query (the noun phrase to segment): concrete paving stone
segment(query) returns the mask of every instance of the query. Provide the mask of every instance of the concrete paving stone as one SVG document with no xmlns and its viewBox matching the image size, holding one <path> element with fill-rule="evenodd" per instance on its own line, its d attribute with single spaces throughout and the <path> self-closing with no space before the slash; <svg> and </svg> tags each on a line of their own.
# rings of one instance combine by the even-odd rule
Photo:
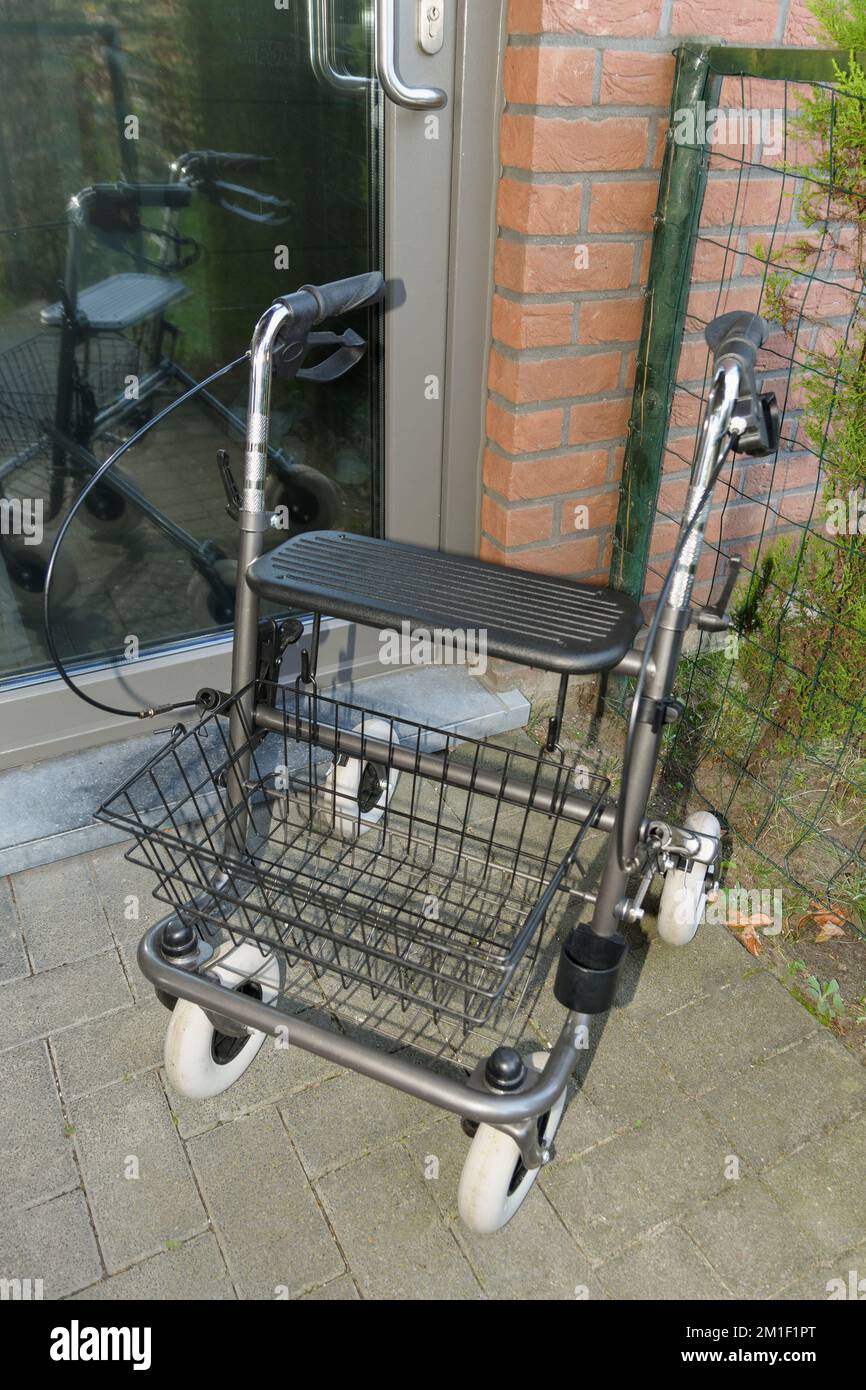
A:
<svg viewBox="0 0 866 1390">
<path fill-rule="evenodd" d="M 345 1263 L 305 1177 L 276 1109 L 245 1116 L 189 1141 L 187 1149 L 213 1220 L 222 1235 L 231 1274 L 243 1298 L 273 1300 L 284 1289 L 292 1298 L 345 1272 Z"/>
<path fill-rule="evenodd" d="M 236 1296 L 214 1233 L 206 1232 L 183 1243 L 180 1247 L 157 1254 L 80 1292 L 75 1298 L 82 1300 L 106 1300 L 161 1301 L 197 1299 L 212 1301 L 234 1300 Z"/>
<path fill-rule="evenodd" d="M 130 1007 L 98 1020 L 64 1030 L 52 1040 L 62 1090 L 67 1099 L 83 1095 L 155 1068 L 162 1063 L 165 1032 L 169 1015 L 154 998 L 150 1004 L 141 1008 Z"/>
<path fill-rule="evenodd" d="M 26 976 L 30 971 L 19 926 L 17 914 L 9 879 L 4 877 L 0 881 L 0 984 Z"/>
<path fill-rule="evenodd" d="M 301 1296 L 300 1301 L 356 1301 L 360 1298 L 357 1289 L 350 1275 L 344 1275 Z"/>
<path fill-rule="evenodd" d="M 594 1260 L 611 1256 L 636 1237 L 697 1204 L 723 1187 L 727 1145 L 719 1132 L 706 1121 L 694 1104 L 679 1102 L 657 1118 L 643 1122 L 576 1159 L 567 1162 L 558 1157 L 539 1179 L 559 1214 L 579 1244 Z"/>
<path fill-rule="evenodd" d="M 618 1301 L 633 1300 L 702 1300 L 731 1299 L 731 1294 L 684 1231 L 679 1226 L 670 1226 L 643 1239 L 637 1244 L 601 1266 L 597 1274 L 611 1298 Z"/>
<path fill-rule="evenodd" d="M 184 1139 L 203 1133 L 219 1124 L 231 1121 L 340 1074 L 340 1067 L 299 1048 L 280 1048 L 275 1039 L 267 1038 L 254 1061 L 238 1082 L 221 1095 L 209 1100 L 193 1100 L 179 1095 L 166 1083 L 166 1088 L 179 1132 Z M 169 1015 L 163 1010 L 163 1030 L 167 1026 Z M 293 1101 L 285 1108 L 288 1115 L 294 1105 Z"/>
<path fill-rule="evenodd" d="M 283 1118 L 307 1173 L 314 1178 L 354 1158 L 379 1148 L 429 1123 L 430 1107 L 419 1100 L 356 1073 L 344 1072 L 338 1076 L 299 1093 L 281 1106 Z"/>
<path fill-rule="evenodd" d="M 753 1164 L 768 1166 L 848 1116 L 850 1112 L 866 1103 L 866 1070 L 825 1030 L 747 1068 L 744 1072 L 701 1097 L 701 1108 L 715 1119 L 732 1141 L 734 1149 Z"/>
<path fill-rule="evenodd" d="M 768 1170 L 765 1179 L 791 1218 L 810 1240 L 816 1253 L 830 1259 L 862 1240 L 866 1225 L 866 1185 L 863 1180 L 863 1158 L 866 1151 L 866 1115 L 860 1115 L 844 1123 L 827 1136 L 806 1146 Z"/>
<path fill-rule="evenodd" d="M 602 1112 L 583 1090 L 571 1088 L 555 1142 L 557 1154 L 563 1159 L 572 1158 L 605 1142 L 622 1129 L 616 1118 Z"/>
<path fill-rule="evenodd" d="M 136 933 L 135 937 L 131 937 L 118 943 L 117 951 L 135 1004 L 139 1007 L 146 1007 L 155 997 L 154 988 L 141 972 L 137 960 L 137 951 L 140 934 Z"/>
<path fill-rule="evenodd" d="M 79 1188 L 22 1212 L 12 1213 L 0 1219 L 0 1278 L 41 1280 L 43 1299 L 60 1299 L 100 1278 L 102 1268 L 84 1193 Z"/>
<path fill-rule="evenodd" d="M 820 1025 L 792 1000 L 783 986 L 766 972 L 761 972 L 666 1016 L 645 1022 L 639 1033 L 642 1038 L 667 1065 L 678 1082 L 693 1096 L 711 1090 L 719 1081 L 745 1069 L 757 1058 L 764 1057 L 814 1033 Z"/>
<path fill-rule="evenodd" d="M 141 865 L 128 862 L 124 857 L 132 842 L 125 841 L 93 853 L 88 857 L 93 880 L 99 900 L 112 932 L 117 940 L 137 942 L 147 929 L 169 913 L 169 907 L 153 898 L 153 890 L 158 881 L 153 871 Z"/>
<path fill-rule="evenodd" d="M 114 943 L 99 901 L 86 859 L 79 857 L 32 869 L 14 876 L 14 890 L 21 930 L 36 972 L 92 956 Z"/>
<path fill-rule="evenodd" d="M 0 994 L 0 1051 L 95 1018 L 107 1015 L 130 1004 L 131 996 L 116 951 L 112 950 L 4 985 Z"/>
<path fill-rule="evenodd" d="M 164 1249 L 168 1241 L 185 1239 L 205 1228 L 207 1220 L 157 1076 L 146 1074 L 78 1098 L 69 1105 L 86 1190 L 90 1196 L 95 1225 L 108 1270 L 113 1273 L 138 1260 Z M 126 1176 L 135 1170 L 139 1176 Z"/>
<path fill-rule="evenodd" d="M 581 1054 L 576 1074 L 582 1080 L 584 1092 L 609 1125 L 619 1129 L 625 1129 L 648 1116 L 661 1112 L 681 1098 L 681 1091 L 655 1055 L 644 1043 L 639 1025 L 630 1022 L 625 1011 L 615 1011 L 610 1015 L 595 1048 Z"/>
<path fill-rule="evenodd" d="M 442 1214 L 450 1220 L 458 1216 L 457 1195 L 460 1177 L 470 1141 L 462 1129 L 458 1117 L 427 1111 L 433 1117 L 425 1127 L 410 1134 L 403 1141 L 415 1174 L 422 1179 Z"/>
<path fill-rule="evenodd" d="M 537 1183 L 509 1224 L 494 1236 L 480 1236 L 468 1231 L 459 1220 L 453 1224 L 454 1234 L 490 1299 L 521 1301 L 568 1301 L 604 1298 L 601 1286 L 586 1255 L 580 1252 Z"/>
<path fill-rule="evenodd" d="M 37 1042 L 0 1056 L 0 1172 L 3 1176 L 3 1206 L 8 1210 L 41 1202 L 78 1186 L 79 1180 L 71 1141 L 64 1133 L 64 1119 L 45 1042 Z"/>
<path fill-rule="evenodd" d="M 835 1301 L 863 1301 L 866 1297 L 866 1244 L 862 1244 L 831 1261 L 825 1261 L 815 1265 L 775 1294 L 775 1298 L 780 1300 Z"/>
<path fill-rule="evenodd" d="M 790 1219 L 776 1198 L 758 1178 L 747 1178 L 727 1183 L 727 1189 L 682 1219 L 682 1225 L 735 1296 L 745 1299 L 767 1299 L 798 1270 L 807 1268 L 815 1256 L 810 1244 Z"/>
<path fill-rule="evenodd" d="M 324 1177 L 316 1185 L 353 1274 L 365 1298 L 411 1300 L 474 1300 L 484 1295 L 466 1259 L 440 1213 L 424 1179 L 402 1145 L 396 1145 L 364 1157 Z"/>
<path fill-rule="evenodd" d="M 651 1019 L 680 1008 L 688 1002 L 714 993 L 723 986 L 742 979 L 742 973 L 752 961 L 729 930 L 720 926 L 705 925 L 699 931 L 693 942 L 682 948 L 669 946 L 657 939 L 650 944 L 632 947 L 626 957 L 617 994 L 616 1009 L 626 1009 L 632 1022 Z"/>
</svg>

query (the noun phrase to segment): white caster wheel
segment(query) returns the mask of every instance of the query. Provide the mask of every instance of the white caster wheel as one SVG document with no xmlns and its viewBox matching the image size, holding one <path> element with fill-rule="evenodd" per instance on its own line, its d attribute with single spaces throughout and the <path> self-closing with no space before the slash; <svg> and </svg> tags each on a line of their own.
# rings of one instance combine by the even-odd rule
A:
<svg viewBox="0 0 866 1390">
<path fill-rule="evenodd" d="M 479 1234 L 492 1234 L 506 1225 L 518 1211 L 535 1182 L 540 1169 L 527 1170 L 524 1166 L 518 1145 L 511 1137 L 482 1122 L 477 1129 L 462 1169 L 458 1192 L 458 1207 L 460 1216 L 467 1229 Z M 539 1138 L 543 1149 L 552 1143 L 562 1117 L 566 1098 L 564 1090 L 548 1113 L 539 1117 Z M 550 1053 L 539 1052 L 532 1055 L 531 1065 L 538 1072 L 544 1072 Z"/>
<path fill-rule="evenodd" d="M 657 921 L 658 936 L 669 945 L 685 945 L 692 941 L 703 918 L 708 897 L 707 880 L 711 873 L 711 866 L 695 862 L 686 869 L 673 867 L 666 874 L 661 896 Z M 686 819 L 684 828 L 719 839 L 722 834 L 721 824 L 715 816 L 708 812 L 695 812 Z"/>
<path fill-rule="evenodd" d="M 215 1097 L 225 1091 L 241 1077 L 257 1055 L 266 1037 L 264 1032 L 247 1031 L 241 1036 L 220 1031 L 202 1009 L 188 1000 L 178 999 L 173 1011 L 166 1036 L 164 1054 L 167 1076 L 174 1090 L 186 1097 L 199 1100 Z M 270 1004 L 278 994 L 280 983 L 280 964 L 275 954 L 264 955 L 253 942 L 244 942 L 235 947 L 230 944 L 220 954 L 216 965 L 210 970 L 227 987 Z"/>
<path fill-rule="evenodd" d="M 395 791 L 399 776 L 399 770 L 365 759 L 355 758 L 343 753 L 329 768 L 323 787 L 322 802 L 325 813 L 330 817 L 337 833 L 348 839 L 355 838 L 368 832 L 379 824 Z M 371 719 L 355 726 L 352 733 L 376 739 L 392 746 L 398 742 L 391 726 L 385 720 Z"/>
</svg>

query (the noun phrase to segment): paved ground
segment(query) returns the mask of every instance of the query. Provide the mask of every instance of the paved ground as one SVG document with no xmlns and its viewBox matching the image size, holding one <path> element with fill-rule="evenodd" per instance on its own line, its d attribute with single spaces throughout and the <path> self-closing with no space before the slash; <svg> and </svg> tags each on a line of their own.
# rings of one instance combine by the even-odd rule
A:
<svg viewBox="0 0 866 1390">
<path fill-rule="evenodd" d="M 245 1079 L 217 1102 L 189 1103 L 168 1091 L 160 1062 L 166 1016 L 137 972 L 133 948 L 144 926 L 159 915 L 145 874 L 125 864 L 115 848 L 0 880 L 0 1150 L 6 1200 L 0 1226 L 0 1276 L 43 1280 L 45 1297 L 250 1298 L 825 1298 L 828 1279 L 866 1273 L 866 1071 L 720 928 L 705 928 L 691 949 L 678 953 L 659 945 L 632 952 L 619 1006 L 602 1035 L 585 1083 L 571 1100 L 558 1142 L 558 1156 L 507 1231 L 485 1240 L 465 1234 L 455 1218 L 456 1190 L 466 1140 L 453 1119 L 304 1055 L 266 1046 Z M 533 1018 L 535 1033 L 549 1039 L 558 1011 L 549 993 Z M 140 898 L 140 918 L 126 920 Z"/>
</svg>

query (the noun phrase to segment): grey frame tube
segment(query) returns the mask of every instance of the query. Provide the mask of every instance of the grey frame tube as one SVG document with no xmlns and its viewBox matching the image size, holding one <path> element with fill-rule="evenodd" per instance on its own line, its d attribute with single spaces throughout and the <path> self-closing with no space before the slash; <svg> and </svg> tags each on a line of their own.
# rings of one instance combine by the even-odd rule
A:
<svg viewBox="0 0 866 1390">
<path fill-rule="evenodd" d="M 503 1094 L 481 1090 L 335 1032 L 325 1029 L 222 985 L 217 979 L 167 963 L 158 944 L 165 922 L 161 922 L 149 929 L 138 946 L 138 965 L 147 979 L 159 990 L 190 1001 L 207 1011 L 225 1016 L 249 1028 L 285 1039 L 288 1043 L 472 1121 L 500 1126 L 518 1123 L 549 1112 L 567 1084 L 581 1050 L 587 1047 L 589 1017 L 568 1012 L 542 1075 L 532 1085 L 517 1093 Z"/>
</svg>

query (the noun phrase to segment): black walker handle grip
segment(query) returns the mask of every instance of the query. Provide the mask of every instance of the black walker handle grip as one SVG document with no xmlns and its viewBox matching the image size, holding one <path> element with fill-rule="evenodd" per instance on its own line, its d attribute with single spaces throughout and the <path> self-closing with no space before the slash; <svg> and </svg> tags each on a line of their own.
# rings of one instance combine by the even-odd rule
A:
<svg viewBox="0 0 866 1390">
<path fill-rule="evenodd" d="M 717 362 L 724 357 L 737 359 L 746 371 L 754 371 L 757 352 L 772 332 L 771 325 L 758 315 L 745 311 L 734 311 L 715 318 L 705 329 L 705 338 Z"/>
<path fill-rule="evenodd" d="M 317 306 L 311 323 L 318 324 L 325 320 L 381 301 L 385 293 L 385 280 L 380 271 L 366 273 L 320 286 L 305 285 L 297 293 L 311 295 Z"/>
</svg>

